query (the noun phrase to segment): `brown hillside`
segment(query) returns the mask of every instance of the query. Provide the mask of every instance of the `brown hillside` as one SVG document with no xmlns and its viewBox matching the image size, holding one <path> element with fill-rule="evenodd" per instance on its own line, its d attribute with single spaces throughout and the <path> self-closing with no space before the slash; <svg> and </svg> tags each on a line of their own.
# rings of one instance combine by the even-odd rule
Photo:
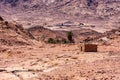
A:
<svg viewBox="0 0 120 80">
<path fill-rule="evenodd" d="M 27 45 L 31 43 L 27 42 L 30 40 L 28 39 L 34 39 L 34 37 L 26 30 L 20 25 L 14 22 L 10 22 L 12 23 L 2 20 L 4 21 L 0 21 L 0 44 L 7 45 L 24 45 L 28 44 Z"/>
<path fill-rule="evenodd" d="M 66 39 L 68 42 L 67 33 L 69 31 L 62 31 L 58 30 L 60 31 L 50 30 L 49 29 L 39 26 L 35 26 L 37 27 L 32 27 L 27 30 L 30 31 L 30 32 L 37 40 L 48 41 L 49 38 L 54 38 L 52 39 L 59 40 Z M 75 43 L 83 42 L 88 41 L 86 42 L 90 41 L 94 41 L 94 40 L 99 38 L 103 35 L 102 34 L 90 29 L 81 29 L 79 30 L 75 30 L 71 31 L 73 35 L 73 37 L 72 35 L 74 42 L 75 40 Z"/>
</svg>

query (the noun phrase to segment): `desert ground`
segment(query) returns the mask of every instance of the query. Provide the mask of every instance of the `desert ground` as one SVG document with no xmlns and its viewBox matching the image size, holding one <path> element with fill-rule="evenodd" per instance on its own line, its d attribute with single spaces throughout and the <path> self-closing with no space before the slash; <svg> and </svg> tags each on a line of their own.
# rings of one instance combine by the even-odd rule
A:
<svg viewBox="0 0 120 80">
<path fill-rule="evenodd" d="M 46 37 L 55 36 L 55 37 L 62 34 L 57 34 L 56 31 L 52 31 L 48 29 L 42 27 L 38 27 L 30 28 L 30 33 L 28 29 L 24 29 L 21 25 L 14 22 L 10 22 L 4 21 L 1 16 L 0 27 L 0 76 L 0 80 L 120 80 L 120 42 L 119 29 L 117 29 L 110 31 L 106 32 L 102 37 L 101 35 L 101 34 L 91 30 L 87 29 L 80 30 L 81 33 L 78 32 L 80 31 L 73 31 L 74 34 L 80 34 L 78 38 L 73 38 L 76 39 L 80 40 L 81 36 L 85 38 L 90 34 L 94 36 L 95 35 L 95 38 L 99 38 L 94 40 L 94 38 L 89 42 L 92 43 L 97 43 L 98 47 L 97 48 L 98 52 L 81 52 L 79 46 L 80 44 L 76 42 L 74 43 L 69 43 L 65 44 L 61 43 L 55 44 L 51 43 L 47 43 L 41 40 L 42 36 L 41 38 L 42 35 L 47 36 L 43 38 L 49 39 Z M 100 38 L 96 37 L 96 36 L 101 36 Z"/>
<path fill-rule="evenodd" d="M 0 0 L 0 80 L 120 80 L 120 4 L 120 0 Z M 81 44 L 92 44 L 97 45 L 97 51 L 95 52 L 91 51 L 87 52 L 86 51 L 82 51 Z M 90 47 L 86 49 L 91 49 L 94 47 Z"/>
<path fill-rule="evenodd" d="M 120 46 L 114 46 L 99 45 L 98 48 L 98 52 L 80 52 L 78 45 L 79 44 L 48 44 L 40 42 L 36 44 L 38 45 L 26 46 L 14 46 L 9 48 L 6 46 L 2 46 L 3 48 L 3 50 L 1 50 L 0 61 L 0 80 L 120 80 Z"/>
</svg>

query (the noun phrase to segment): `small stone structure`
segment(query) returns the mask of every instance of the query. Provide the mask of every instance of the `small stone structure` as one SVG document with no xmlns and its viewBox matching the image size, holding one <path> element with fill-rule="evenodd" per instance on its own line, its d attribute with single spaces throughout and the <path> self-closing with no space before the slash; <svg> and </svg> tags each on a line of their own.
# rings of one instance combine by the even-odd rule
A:
<svg viewBox="0 0 120 80">
<path fill-rule="evenodd" d="M 80 43 L 82 44 L 78 44 L 80 45 L 78 46 L 81 52 L 97 52 L 97 45 L 95 44 L 84 43 Z"/>
</svg>

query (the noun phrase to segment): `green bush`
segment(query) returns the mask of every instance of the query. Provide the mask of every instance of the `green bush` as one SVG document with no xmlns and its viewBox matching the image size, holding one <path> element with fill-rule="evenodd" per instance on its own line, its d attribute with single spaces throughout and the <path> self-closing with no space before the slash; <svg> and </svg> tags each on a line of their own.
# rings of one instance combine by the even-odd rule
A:
<svg viewBox="0 0 120 80">
<path fill-rule="evenodd" d="M 49 38 L 48 41 L 48 43 L 55 43 L 55 40 L 53 38 Z"/>
<path fill-rule="evenodd" d="M 70 43 L 73 43 L 74 42 L 72 36 L 73 38 L 73 35 L 71 31 L 67 32 L 67 37 Z"/>
<path fill-rule="evenodd" d="M 62 39 L 61 42 L 63 44 L 65 44 L 69 42 L 65 39 Z"/>
<path fill-rule="evenodd" d="M 61 42 L 58 38 L 57 40 L 56 38 L 55 43 L 61 43 Z"/>
</svg>

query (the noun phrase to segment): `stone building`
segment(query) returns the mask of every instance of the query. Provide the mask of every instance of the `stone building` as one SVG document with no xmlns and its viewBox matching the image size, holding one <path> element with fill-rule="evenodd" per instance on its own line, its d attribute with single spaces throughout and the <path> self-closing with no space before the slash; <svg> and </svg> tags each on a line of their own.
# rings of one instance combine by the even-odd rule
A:
<svg viewBox="0 0 120 80">
<path fill-rule="evenodd" d="M 80 51 L 83 52 L 97 52 L 97 50 L 98 46 L 95 44 L 83 43 L 82 44 L 78 44 L 80 45 L 78 46 Z"/>
</svg>

